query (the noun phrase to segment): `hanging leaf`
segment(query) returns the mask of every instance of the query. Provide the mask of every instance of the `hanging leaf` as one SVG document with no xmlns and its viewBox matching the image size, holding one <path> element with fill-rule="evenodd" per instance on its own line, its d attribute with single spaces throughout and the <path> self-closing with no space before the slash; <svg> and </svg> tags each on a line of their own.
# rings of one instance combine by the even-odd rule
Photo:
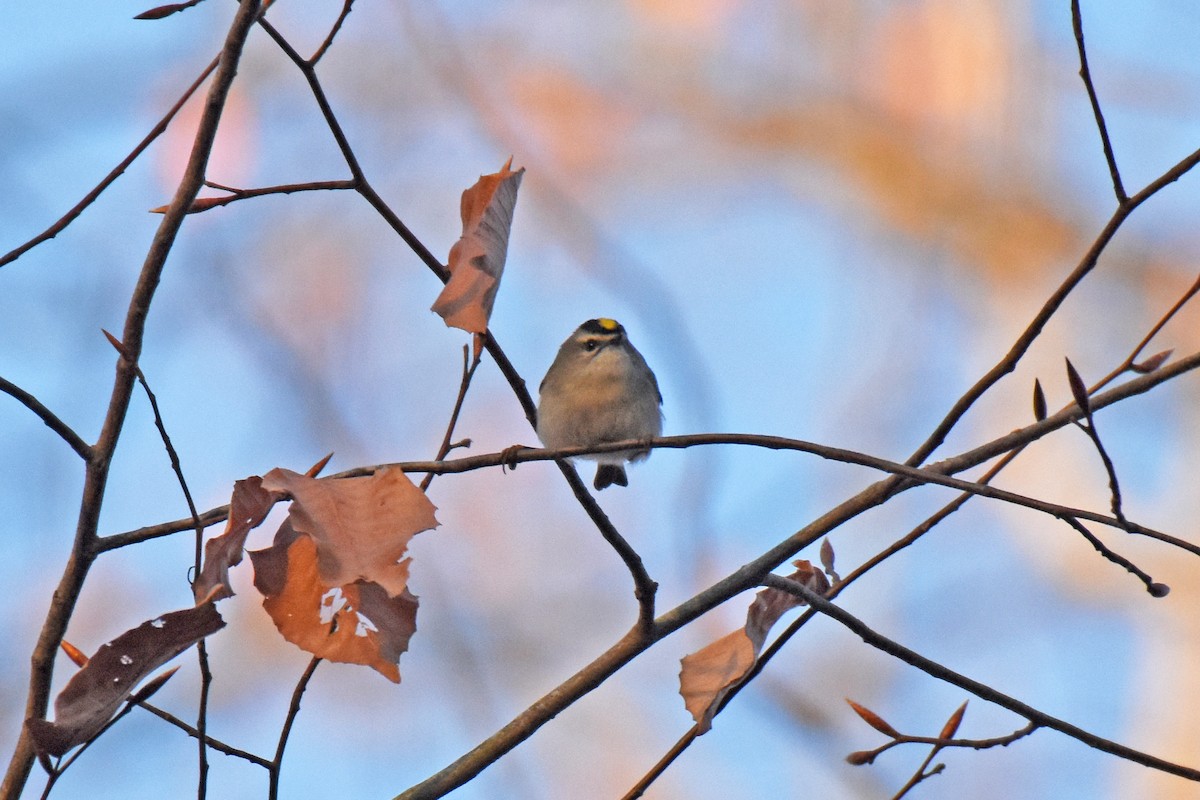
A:
<svg viewBox="0 0 1200 800">
<path fill-rule="evenodd" d="M 224 623 L 212 602 L 204 602 L 198 606 L 162 615 L 122 634 L 101 647 L 70 680 L 55 700 L 55 720 L 29 719 L 26 724 L 40 752 L 59 757 L 72 748 L 89 740 L 99 732 L 147 675 L 200 640 L 224 627 Z"/>
<path fill-rule="evenodd" d="M 697 725 L 699 734 L 707 733 L 723 698 L 754 666 L 770 629 L 786 611 L 804 604 L 803 600 L 783 590 L 768 588 L 758 592 L 748 611 L 746 625 L 682 659 L 680 677 L 680 692 Z M 823 594 L 829 590 L 829 584 L 824 574 L 806 561 L 796 561 L 797 570 L 789 578 L 805 585 L 816 593 Z"/>
<path fill-rule="evenodd" d="M 417 598 L 404 588 L 398 596 L 391 596 L 378 584 L 359 580 L 342 586 L 330 586 L 320 576 L 316 543 L 311 537 L 298 533 L 285 521 L 272 548 L 250 553 L 255 569 L 255 584 L 264 595 L 264 607 L 284 638 L 313 655 L 332 661 L 370 666 L 395 683 L 401 682 L 398 662 L 416 628 Z"/>
<path fill-rule="evenodd" d="M 511 158 L 498 173 L 482 176 L 474 186 L 463 192 L 461 201 L 462 235 L 451 249 L 448 262 L 451 278 L 431 308 L 443 318 L 447 325 L 480 335 L 486 331 L 506 261 L 508 243 L 518 191 L 525 169 L 511 171 Z"/>
</svg>

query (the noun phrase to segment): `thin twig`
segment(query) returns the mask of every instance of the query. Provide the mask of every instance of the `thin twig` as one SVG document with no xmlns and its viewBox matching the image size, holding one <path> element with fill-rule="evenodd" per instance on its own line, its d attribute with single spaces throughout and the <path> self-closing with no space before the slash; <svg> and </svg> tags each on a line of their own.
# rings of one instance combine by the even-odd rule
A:
<svg viewBox="0 0 1200 800">
<path fill-rule="evenodd" d="M 826 598 L 832 599 L 877 566 L 914 543 L 977 495 L 971 492 L 963 492 L 894 543 L 863 563 L 831 588 Z M 818 612 L 809 609 L 792 622 L 762 653 L 748 672 L 721 697 L 713 716 L 720 714 L 741 690 L 756 678 L 773 658 Z M 1151 328 L 1120 364 L 1087 391 L 1093 396 L 1132 367 L 1150 342 L 1161 330 L 1200 290 L 1200 277 L 1191 286 Z M 622 799 L 631 800 L 641 797 L 646 790 L 699 736 L 699 727 L 693 724 Z M 1004 455 L 977 480 L 978 484 L 987 485 L 1026 449 L 1027 444 L 1021 444 Z M 1075 517 L 1065 517 L 1069 524 L 1082 525 Z M 1151 584 L 1146 587 L 1152 592 L 1162 584 Z M 1094 537 L 1088 537 L 1094 546 L 1099 543 Z M 1031 722 L 1027 728 L 1030 733 L 1036 726 Z M 1100 544 L 1100 552 L 1110 552 Z M 893 746 L 893 741 L 880 750 Z"/>
<path fill-rule="evenodd" d="M 1045 502 L 950 476 L 1005 455 L 1073 422 L 1081 416 L 1080 410 L 1073 405 L 1037 423 L 1014 431 L 969 451 L 922 468 L 914 468 L 865 454 L 789 438 L 750 434 L 700 434 L 663 437 L 635 442 L 640 447 L 680 449 L 700 445 L 743 445 L 812 453 L 821 457 L 865 466 L 905 476 L 911 480 L 938 484 L 1001 500 L 1013 502 L 1050 514 L 1067 514 L 1120 528 L 1116 520 L 1104 515 Z M 630 448 L 631 442 L 619 442 L 600 446 L 565 448 L 559 450 L 525 449 L 484 454 L 442 461 L 401 462 L 354 468 L 327 477 L 333 479 L 370 475 L 384 466 L 396 466 L 407 472 L 460 473 L 482 468 L 507 466 L 514 462 L 543 461 Z M 1139 376 L 1091 399 L 1093 409 L 1099 409 L 1148 391 L 1158 385 L 1200 367 L 1200 352 L 1171 362 L 1155 372 Z M 96 545 L 100 552 L 192 529 L 192 521 L 188 519 L 168 522 L 103 537 Z M 1200 547 L 1158 531 L 1131 523 L 1132 531 L 1200 555 Z M 206 526 L 217 524 L 227 519 L 228 505 L 205 511 L 200 517 Z"/>
<path fill-rule="evenodd" d="M 1155 582 L 1152 577 L 1139 568 L 1128 559 L 1116 553 L 1105 545 L 1085 526 L 1076 518 L 1072 516 L 1064 516 L 1063 520 L 1082 535 L 1104 558 L 1123 568 L 1140 579 L 1145 585 L 1148 593 L 1155 597 L 1165 597 L 1170 589 L 1164 584 Z"/>
<path fill-rule="evenodd" d="M 897 658 L 936 678 L 959 687 L 983 699 L 1005 708 L 1040 726 L 1056 730 L 1093 748 L 1142 765 L 1194 781 L 1200 781 L 1200 770 L 1165 760 L 1101 737 L 1025 704 L 984 684 L 969 678 L 923 656 L 878 633 L 857 618 L 800 583 L 780 576 L 769 575 L 762 581 L 765 585 L 788 592 L 806 601 L 817 611 L 837 621 L 871 646 Z"/>
<path fill-rule="evenodd" d="M 57 434 L 85 461 L 89 460 L 91 456 L 91 447 L 71 428 L 32 395 L 4 378 L 0 378 L 0 391 L 9 395 L 25 406 L 41 419 L 45 425 Z"/>
<path fill-rule="evenodd" d="M 1084 83 L 1093 112 L 1117 201 L 1119 205 L 1126 203 L 1129 199 L 1124 188 L 1107 128 L 1089 68 L 1084 38 L 1079 0 L 1072 0 L 1071 5 L 1073 30 L 1077 46 L 1080 64 L 1079 74 Z"/>
<path fill-rule="evenodd" d="M 132 363 L 135 374 L 149 401 L 156 426 L 169 458 L 170 464 L 180 486 L 193 521 L 195 531 L 194 550 L 194 575 L 200 573 L 203 551 L 204 526 L 201 522 L 194 500 L 186 481 L 178 454 L 167 432 L 155 394 L 151 389 L 140 365 Z M 205 800 L 209 765 L 207 754 L 207 707 L 212 678 L 208 659 L 205 638 L 197 643 L 197 654 L 200 677 L 200 691 L 197 715 L 198 778 L 197 787 L 198 800 Z M 122 343 L 106 331 L 106 336 L 123 357 L 129 357 Z"/>
<path fill-rule="evenodd" d="M 923 744 L 937 746 L 944 748 L 956 748 L 980 750 L 1007 746 L 1036 732 L 1040 726 L 1035 722 L 1031 721 L 1022 727 L 1008 734 L 985 739 L 945 739 L 906 735 L 902 735 L 887 742 L 872 750 L 854 754 L 861 757 L 861 764 L 872 764 L 881 754 L 895 747 L 906 744 Z"/>
<path fill-rule="evenodd" d="M 269 800 L 278 800 L 279 794 L 279 785 L 283 756 L 295 720 L 299 712 L 302 698 L 311 679 L 322 659 L 314 656 L 311 660 L 295 686 L 284 723 L 280 734 L 274 758 L 268 767 L 269 773 Z"/>
<path fill-rule="evenodd" d="M 229 756 L 240 758 L 261 767 L 269 769 L 271 762 L 262 757 L 227 744 L 210 736 L 204 735 L 208 747 Z M 160 708 L 145 701 L 141 701 L 136 705 L 183 731 L 193 738 L 200 738 L 201 734 L 197 729 L 183 720 Z"/>
<path fill-rule="evenodd" d="M 442 461 L 453 447 L 451 441 L 473 376 L 480 363 L 480 358 L 469 359 L 470 348 L 464 344 L 463 351 L 463 357 L 462 376 L 457 396 L 441 443 L 433 461 Z M 432 472 L 427 472 L 419 487 L 423 493 L 427 491 L 436 473 Z"/>
<path fill-rule="evenodd" d="M 1119 205 L 1075 268 L 1049 297 L 1006 354 L 957 400 L 951 409 L 926 440 L 905 463 L 912 465 L 920 464 L 944 443 L 947 435 L 981 396 L 1004 376 L 1012 371 L 1068 296 L 1095 267 L 1100 256 L 1123 223 L 1141 204 L 1171 183 L 1177 180 L 1200 163 L 1200 149 L 1196 149 L 1125 202 Z"/>
<path fill-rule="evenodd" d="M 176 114 L 216 68 L 220 57 L 214 58 L 163 117 L 130 153 L 72 208 L 57 221 L 44 231 L 6 254 L 0 257 L 0 268 L 12 262 L 31 249 L 44 242 L 54 238 L 67 227 L 115 181 L 167 127 Z"/>
<path fill-rule="evenodd" d="M 240 189 L 223 185 L 210 181 L 205 181 L 206 186 L 231 193 L 225 197 L 209 197 L 197 198 L 188 209 L 188 214 L 197 214 L 241 200 L 277 194 L 290 194 L 300 192 L 355 189 L 355 182 L 347 180 L 332 180 L 280 185 L 250 189 Z"/>
<path fill-rule="evenodd" d="M 343 7 L 340 13 L 323 42 L 314 53 L 306 62 L 312 66 L 315 67 L 330 47 L 348 15 L 351 11 L 353 0 L 344 0 Z"/>
<path fill-rule="evenodd" d="M 326 96 L 313 64 L 303 59 L 295 49 L 266 19 L 259 24 L 302 72 L 355 182 L 358 193 L 374 208 L 442 283 L 449 281 L 449 271 L 410 230 L 370 185 Z M 603 537 L 614 549 L 630 571 L 634 584 L 634 592 L 638 605 L 638 625 L 644 630 L 654 617 L 654 600 L 658 584 L 649 577 L 639 554 L 618 531 L 579 478 L 573 467 L 563 462 L 559 466 L 573 493 Z M 536 418 L 536 410 L 523 380 L 512 366 L 492 335 L 484 333 L 484 346 L 495 360 L 515 393 L 532 425 Z"/>
</svg>

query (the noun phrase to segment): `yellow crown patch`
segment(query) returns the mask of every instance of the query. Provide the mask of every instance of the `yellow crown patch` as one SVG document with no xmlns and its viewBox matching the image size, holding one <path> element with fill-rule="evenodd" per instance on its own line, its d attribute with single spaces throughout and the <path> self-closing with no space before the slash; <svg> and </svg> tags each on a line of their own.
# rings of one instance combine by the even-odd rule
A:
<svg viewBox="0 0 1200 800">
<path fill-rule="evenodd" d="M 608 331 L 616 331 L 621 327 L 618 322 L 610 318 L 600 318 L 596 321 L 600 327 Z"/>
</svg>

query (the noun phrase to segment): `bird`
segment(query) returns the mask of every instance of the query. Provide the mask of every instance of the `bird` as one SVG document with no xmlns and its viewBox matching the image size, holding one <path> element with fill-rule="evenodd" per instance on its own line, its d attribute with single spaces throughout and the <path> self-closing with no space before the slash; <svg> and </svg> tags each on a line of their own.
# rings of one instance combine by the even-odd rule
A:
<svg viewBox="0 0 1200 800">
<path fill-rule="evenodd" d="M 662 432 L 661 395 L 655 375 L 639 352 L 631 343 L 623 326 L 613 319 L 601 317 L 584 322 L 563 343 L 540 385 L 536 432 L 544 447 L 551 449 L 580 446 L 592 446 L 617 441 L 653 438 Z M 598 491 L 613 485 L 629 486 L 624 463 L 643 460 L 649 455 L 649 449 L 633 449 L 582 456 L 599 463 L 593 485 Z"/>
</svg>

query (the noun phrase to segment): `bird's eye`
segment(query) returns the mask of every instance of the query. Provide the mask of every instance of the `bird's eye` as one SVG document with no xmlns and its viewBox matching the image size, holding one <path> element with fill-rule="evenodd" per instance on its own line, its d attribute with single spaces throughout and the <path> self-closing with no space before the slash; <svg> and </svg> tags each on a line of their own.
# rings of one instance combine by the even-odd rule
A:
<svg viewBox="0 0 1200 800">
<path fill-rule="evenodd" d="M 598 344 L 596 340 L 587 340 L 585 343 L 585 349 L 590 352 L 595 350 L 597 348 Z"/>
</svg>

